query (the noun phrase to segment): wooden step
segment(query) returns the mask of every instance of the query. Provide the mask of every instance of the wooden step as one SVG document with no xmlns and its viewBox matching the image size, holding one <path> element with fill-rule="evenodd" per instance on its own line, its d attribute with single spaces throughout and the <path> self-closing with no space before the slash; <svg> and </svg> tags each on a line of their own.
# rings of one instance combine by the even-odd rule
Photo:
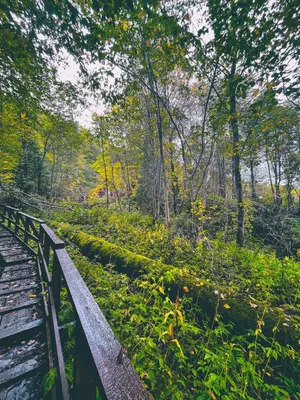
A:
<svg viewBox="0 0 300 400">
<path fill-rule="evenodd" d="M 44 366 L 44 363 L 40 361 L 40 362 L 34 359 L 30 359 L 18 365 L 5 371 L 1 373 L 0 374 L 0 387 L 16 379 L 18 379 L 24 376 L 25 375 L 30 373 L 43 366 Z"/>
<path fill-rule="evenodd" d="M 21 327 L 16 328 L 16 326 L 10 327 L 6 329 L 0 330 L 0 345 L 3 345 L 5 342 L 15 340 L 19 337 L 25 335 L 26 335 L 39 328 L 44 324 L 44 320 L 42 319 L 38 319 L 36 320 L 26 324 Z"/>
<path fill-rule="evenodd" d="M 27 291 L 35 289 L 39 286 L 38 284 L 34 282 L 29 286 L 24 287 L 20 287 L 13 289 L 4 290 L 0 290 L 0 297 L 2 296 L 6 296 L 12 294 L 24 291 Z"/>
<path fill-rule="evenodd" d="M 22 255 L 23 254 L 19 255 L 3 257 L 3 259 L 6 267 L 7 266 L 11 266 L 25 263 L 29 261 L 32 261 L 32 257 L 25 254 L 26 255 Z"/>
<path fill-rule="evenodd" d="M 29 279 L 33 279 L 37 277 L 37 274 L 29 274 L 27 275 L 21 276 L 17 276 L 9 278 L 4 279 L 0 279 L 0 284 L 5 283 L 10 283 L 15 282 L 20 280 Z"/>
<path fill-rule="evenodd" d="M 14 306 L 13 304 L 12 306 L 0 307 L 0 316 L 2 313 L 2 315 L 7 313 L 17 311 L 26 308 L 36 305 L 40 303 L 40 300 L 38 299 L 33 299 L 33 300 Z"/>
<path fill-rule="evenodd" d="M 17 255 L 31 256 L 27 253 L 29 252 L 24 251 L 24 248 L 17 248 L 13 246 L 9 249 L 1 251 L 1 255 L 3 258 L 6 257 L 19 256 Z"/>
<path fill-rule="evenodd" d="M 29 260 L 29 262 L 23 264 L 11 265 L 12 266 L 8 265 L 4 266 L 3 272 L 8 272 L 13 271 L 11 272 L 17 271 L 29 269 L 35 268 L 36 266 L 33 260 Z"/>
</svg>

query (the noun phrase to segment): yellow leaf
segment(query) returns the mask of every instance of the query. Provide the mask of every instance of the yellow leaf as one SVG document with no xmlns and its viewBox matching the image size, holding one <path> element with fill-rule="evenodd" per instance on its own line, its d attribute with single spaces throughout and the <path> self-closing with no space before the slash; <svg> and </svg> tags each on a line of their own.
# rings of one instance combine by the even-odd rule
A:
<svg viewBox="0 0 300 400">
<path fill-rule="evenodd" d="M 160 50 L 162 52 L 164 52 L 162 48 L 162 46 L 158 45 L 155 47 Z"/>
<path fill-rule="evenodd" d="M 266 375 L 269 377 L 271 377 L 271 374 L 268 372 L 266 372 Z"/>
<path fill-rule="evenodd" d="M 183 315 L 181 311 L 177 309 L 176 311 L 178 316 L 180 320 L 182 325 L 184 324 Z"/>
<path fill-rule="evenodd" d="M 208 390 L 208 394 L 210 395 L 213 400 L 216 400 L 216 396 L 214 394 L 211 390 Z"/>
<path fill-rule="evenodd" d="M 126 31 L 128 30 L 128 23 L 125 21 L 122 22 L 123 30 Z"/>
<path fill-rule="evenodd" d="M 256 97 L 259 93 L 259 89 L 256 89 L 253 93 L 253 97 Z"/>
<path fill-rule="evenodd" d="M 182 288 L 184 289 L 183 290 L 187 293 L 189 292 L 189 290 L 187 286 L 186 286 Z"/>
<path fill-rule="evenodd" d="M 226 309 L 230 309 L 230 305 L 226 303 L 225 302 L 224 306 Z"/>
<path fill-rule="evenodd" d="M 173 340 L 170 341 L 173 342 L 174 342 L 179 349 L 181 354 L 182 358 L 186 358 L 185 357 L 179 342 L 177 339 L 173 339 Z"/>
<path fill-rule="evenodd" d="M 150 40 L 147 40 L 146 43 L 147 46 L 150 46 L 151 43 Z"/>
<path fill-rule="evenodd" d="M 164 290 L 163 287 L 159 286 L 158 285 L 158 289 L 160 293 L 164 294 Z"/>
<path fill-rule="evenodd" d="M 29 298 L 36 298 L 36 295 L 31 293 L 30 295 L 29 293 Z"/>
<path fill-rule="evenodd" d="M 172 311 L 171 311 L 167 313 L 166 312 L 164 322 L 166 322 L 169 316 L 172 315 L 174 316 L 174 312 Z"/>
<path fill-rule="evenodd" d="M 172 339 L 174 334 L 173 329 L 173 324 L 172 322 L 169 326 L 168 330 L 168 334 L 169 334 Z"/>
<path fill-rule="evenodd" d="M 266 83 L 267 90 L 271 90 L 274 84 L 273 84 L 269 82 Z"/>
</svg>

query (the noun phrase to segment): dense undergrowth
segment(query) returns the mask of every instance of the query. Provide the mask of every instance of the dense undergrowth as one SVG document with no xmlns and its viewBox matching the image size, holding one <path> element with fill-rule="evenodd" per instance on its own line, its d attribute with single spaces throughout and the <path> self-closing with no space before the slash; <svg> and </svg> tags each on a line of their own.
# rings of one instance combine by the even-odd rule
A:
<svg viewBox="0 0 300 400">
<path fill-rule="evenodd" d="M 195 244 L 147 216 L 142 216 L 137 213 L 119 213 L 96 207 L 88 209 L 77 207 L 73 211 L 60 212 L 52 216 L 57 233 L 68 241 L 70 254 L 120 341 L 127 348 L 129 357 L 154 399 L 300 399 L 299 331 L 300 327 L 300 263 L 291 257 L 276 258 L 275 251 L 269 248 L 255 249 L 240 248 L 234 244 L 203 237 Z M 64 323 L 72 320 L 71 308 L 66 295 L 60 317 Z M 69 360 L 70 380 L 72 367 L 72 324 L 65 350 Z"/>
</svg>

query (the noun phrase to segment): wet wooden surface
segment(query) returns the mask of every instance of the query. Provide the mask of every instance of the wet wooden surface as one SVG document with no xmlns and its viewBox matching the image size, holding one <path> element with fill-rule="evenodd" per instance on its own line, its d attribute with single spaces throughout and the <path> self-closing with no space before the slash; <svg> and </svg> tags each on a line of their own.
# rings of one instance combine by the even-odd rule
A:
<svg viewBox="0 0 300 400">
<path fill-rule="evenodd" d="M 42 302 L 36 261 L 31 254 L 19 240 L 0 224 L 0 396 L 0 400 L 35 399 L 41 399 L 43 395 L 42 381 L 47 369 L 47 351 Z"/>
</svg>

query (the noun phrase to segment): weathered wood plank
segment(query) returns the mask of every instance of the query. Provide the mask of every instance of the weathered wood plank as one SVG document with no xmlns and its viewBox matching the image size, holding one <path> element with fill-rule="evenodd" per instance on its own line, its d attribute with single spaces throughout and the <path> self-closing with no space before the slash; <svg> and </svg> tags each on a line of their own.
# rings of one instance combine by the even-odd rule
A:
<svg viewBox="0 0 300 400">
<path fill-rule="evenodd" d="M 35 217 L 32 216 L 23 212 L 19 211 L 18 213 L 21 215 L 30 219 L 33 221 L 40 223 L 44 223 L 44 221 Z"/>
<path fill-rule="evenodd" d="M 0 331 L 0 343 L 7 340 L 7 339 L 12 340 L 16 338 L 16 337 L 20 335 L 36 329 L 40 327 L 44 324 L 44 320 L 42 319 L 38 319 L 22 326 L 17 329 L 15 329 L 15 327 L 4 329 Z"/>
<path fill-rule="evenodd" d="M 39 304 L 40 300 L 36 299 L 33 299 L 33 300 L 20 304 L 15 306 L 15 305 L 3 307 L 0 307 L 0 314 L 4 314 L 12 312 L 26 308 Z"/>
<path fill-rule="evenodd" d="M 4 266 L 4 271 L 2 272 L 13 272 L 22 270 L 26 270 L 34 268 L 35 266 L 34 261 L 33 263 L 32 258 L 29 262 L 22 264 L 14 265 L 10 265 Z"/>
<path fill-rule="evenodd" d="M 70 296 L 77 314 L 78 320 L 82 327 L 89 348 L 91 352 L 99 380 L 101 395 L 103 399 L 114 400 L 122 400 L 126 399 L 145 400 L 150 399 L 137 374 L 126 355 L 121 353 L 121 363 L 119 355 L 122 349 L 112 330 L 72 261 L 66 250 L 60 248 L 56 252 Z"/>
<path fill-rule="evenodd" d="M 4 290 L 0 291 L 0 296 L 4 296 L 20 292 L 25 291 L 27 291 L 38 288 L 39 285 L 35 283 L 34 283 L 24 287 L 20 287 L 13 289 Z"/>
<path fill-rule="evenodd" d="M 22 264 L 24 263 L 32 260 L 32 257 L 30 256 L 8 256 L 4 258 L 3 258 L 5 263 L 7 266 L 11 266 L 17 264 Z"/>
<path fill-rule="evenodd" d="M 22 276 L 17 276 L 9 278 L 3 279 L 0 280 L 0 284 L 5 283 L 9 283 L 21 280 L 28 279 L 32 279 L 37 277 L 36 274 L 30 274 Z"/>
<path fill-rule="evenodd" d="M 0 374 L 0 386 L 6 384 L 11 381 L 17 378 L 19 378 L 25 375 L 26 374 L 30 373 L 37 369 L 42 367 L 44 363 L 38 361 L 34 359 L 30 359 L 21 364 L 16 365 L 16 366 L 5 371 L 1 373 Z"/>
</svg>

